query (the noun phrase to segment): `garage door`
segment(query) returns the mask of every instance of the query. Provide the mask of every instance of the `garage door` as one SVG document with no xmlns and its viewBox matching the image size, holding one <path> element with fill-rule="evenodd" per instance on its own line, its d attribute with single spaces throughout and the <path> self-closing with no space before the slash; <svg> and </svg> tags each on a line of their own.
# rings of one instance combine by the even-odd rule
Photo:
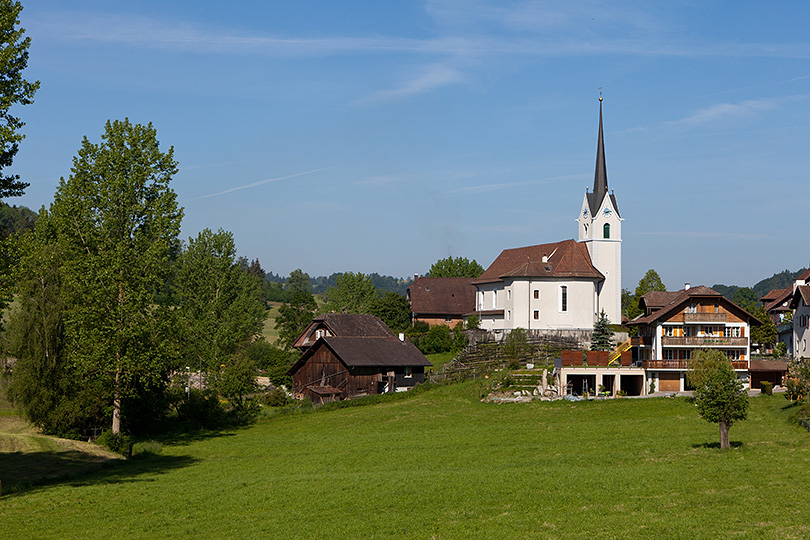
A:
<svg viewBox="0 0 810 540">
<path fill-rule="evenodd" d="M 668 392 L 676 392 L 680 391 L 680 372 L 659 372 L 659 391 Z"/>
</svg>

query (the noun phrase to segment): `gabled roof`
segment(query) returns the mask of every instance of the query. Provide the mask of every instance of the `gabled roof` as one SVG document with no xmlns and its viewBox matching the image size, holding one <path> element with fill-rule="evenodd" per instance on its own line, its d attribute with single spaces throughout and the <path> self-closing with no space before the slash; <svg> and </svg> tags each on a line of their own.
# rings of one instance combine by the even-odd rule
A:
<svg viewBox="0 0 810 540">
<path fill-rule="evenodd" d="M 559 242 L 504 250 L 479 278 L 472 282 L 476 284 L 497 282 L 512 277 L 555 278 L 583 278 L 601 281 L 605 279 L 603 274 L 593 266 L 589 253 L 585 244 L 570 240 L 566 240 Z"/>
<path fill-rule="evenodd" d="M 799 299 L 803 300 L 806 305 L 810 306 L 810 285 L 798 285 L 793 293 L 790 303 L 790 309 L 796 309 L 799 305 Z"/>
<path fill-rule="evenodd" d="M 474 278 L 446 277 L 418 277 L 408 288 L 412 311 L 416 314 L 462 315 L 473 311 L 475 306 L 475 288 L 472 284 Z"/>
<path fill-rule="evenodd" d="M 793 293 L 793 287 L 792 285 L 783 289 L 775 289 L 771 291 L 764 297 L 760 300 L 764 305 L 764 309 L 769 313 L 773 311 L 787 311 L 788 305 L 782 305 L 788 303 Z"/>
<path fill-rule="evenodd" d="M 786 372 L 788 369 L 787 363 L 783 361 L 773 360 L 752 360 L 749 363 L 749 372 Z"/>
<path fill-rule="evenodd" d="M 653 291 L 643 296 L 639 303 L 643 310 L 645 306 L 651 307 L 666 302 L 650 314 L 639 316 L 626 324 L 631 325 L 651 324 L 668 319 L 674 313 L 684 309 L 686 305 L 694 300 L 709 298 L 723 305 L 730 311 L 753 325 L 762 325 L 761 321 L 714 290 L 703 285 L 677 291 L 668 292 Z"/>
<path fill-rule="evenodd" d="M 803 271 L 797 279 L 802 281 L 806 283 L 810 280 L 810 267 L 809 267 Z"/>
<path fill-rule="evenodd" d="M 314 318 L 306 328 L 293 343 L 293 347 L 299 348 L 313 344 L 315 340 L 310 338 L 317 328 L 327 328 L 332 336 L 353 337 L 396 337 L 382 320 L 375 316 L 366 314 L 324 314 Z"/>
<path fill-rule="evenodd" d="M 344 364 L 348 367 L 415 367 L 420 366 L 424 367 L 432 365 L 422 353 L 408 340 L 401 341 L 395 337 L 343 337 L 333 336 L 321 338 L 303 354 L 301 358 L 288 370 L 287 374 L 293 374 L 302 366 L 319 350 L 323 347 L 327 347 Z"/>
</svg>

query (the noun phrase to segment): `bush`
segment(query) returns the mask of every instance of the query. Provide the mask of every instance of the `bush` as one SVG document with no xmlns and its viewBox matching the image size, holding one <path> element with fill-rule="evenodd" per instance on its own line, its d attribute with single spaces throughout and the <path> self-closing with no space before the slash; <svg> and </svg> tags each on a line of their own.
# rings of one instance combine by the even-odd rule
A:
<svg viewBox="0 0 810 540">
<path fill-rule="evenodd" d="M 423 337 L 419 341 L 418 347 L 423 354 L 432 354 L 453 351 L 454 341 L 449 326 L 443 325 L 437 325 L 431 327 Z"/>
<path fill-rule="evenodd" d="M 110 431 L 104 431 L 96 440 L 96 444 L 97 444 L 106 448 L 113 452 L 121 454 L 128 458 L 132 456 L 133 448 L 133 441 L 131 437 L 123 434 L 114 434 Z"/>
<path fill-rule="evenodd" d="M 257 399 L 260 404 L 272 407 L 283 407 L 295 401 L 289 397 L 281 388 L 274 388 L 272 391 L 261 394 Z"/>
<path fill-rule="evenodd" d="M 219 401 L 218 395 L 213 391 L 209 389 L 204 390 L 196 389 L 191 389 L 188 398 L 180 403 L 178 407 L 178 418 L 182 421 L 186 421 L 204 428 L 211 428 L 216 427 L 221 423 L 224 418 L 224 411 Z"/>
<path fill-rule="evenodd" d="M 802 401 L 808 394 L 807 389 L 808 391 L 807 385 L 804 381 L 794 378 L 788 378 L 786 381 L 786 388 L 785 397 L 790 401 Z"/>
<path fill-rule="evenodd" d="M 771 382 L 767 381 L 761 381 L 760 383 L 761 394 L 773 395 L 773 385 Z"/>
<path fill-rule="evenodd" d="M 260 369 L 265 370 L 272 384 L 278 386 L 291 384 L 291 377 L 285 373 L 293 363 L 298 360 L 300 353 L 286 351 L 268 343 L 261 338 L 251 344 L 247 349 L 246 354 L 252 363 Z"/>
</svg>

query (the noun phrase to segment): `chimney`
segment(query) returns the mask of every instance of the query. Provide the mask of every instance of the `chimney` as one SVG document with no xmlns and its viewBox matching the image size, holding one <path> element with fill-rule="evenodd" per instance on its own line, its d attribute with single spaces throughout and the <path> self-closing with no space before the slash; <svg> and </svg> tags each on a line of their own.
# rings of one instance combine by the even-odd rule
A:
<svg viewBox="0 0 810 540">
<path fill-rule="evenodd" d="M 420 274 L 414 273 L 414 281 L 416 281 L 418 279 L 419 275 Z"/>
<path fill-rule="evenodd" d="M 684 290 L 689 290 L 691 286 L 690 283 L 686 282 L 684 286 Z"/>
<path fill-rule="evenodd" d="M 399 333 L 399 340 L 402 342 L 404 342 L 405 336 L 405 334 L 403 333 Z"/>
</svg>

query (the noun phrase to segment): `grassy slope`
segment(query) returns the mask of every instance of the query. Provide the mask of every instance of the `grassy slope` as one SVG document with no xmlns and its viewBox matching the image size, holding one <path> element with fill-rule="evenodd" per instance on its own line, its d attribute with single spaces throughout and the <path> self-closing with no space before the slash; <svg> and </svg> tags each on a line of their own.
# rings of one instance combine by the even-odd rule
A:
<svg viewBox="0 0 810 540">
<path fill-rule="evenodd" d="M 750 419 L 731 429 L 731 440 L 743 443 L 736 450 L 720 451 L 712 446 L 718 439 L 716 426 L 702 421 L 686 400 L 656 399 L 492 405 L 475 401 L 475 383 L 425 392 L 415 397 L 374 406 L 270 418 L 244 430 L 164 448 L 164 454 L 109 466 L 79 481 L 59 483 L 0 498 L 0 517 L 4 538 L 111 538 L 390 538 L 694 538 L 698 537 L 803 538 L 810 536 L 810 492 L 805 488 L 810 466 L 810 435 L 787 423 L 783 397 L 755 398 Z"/>
</svg>

